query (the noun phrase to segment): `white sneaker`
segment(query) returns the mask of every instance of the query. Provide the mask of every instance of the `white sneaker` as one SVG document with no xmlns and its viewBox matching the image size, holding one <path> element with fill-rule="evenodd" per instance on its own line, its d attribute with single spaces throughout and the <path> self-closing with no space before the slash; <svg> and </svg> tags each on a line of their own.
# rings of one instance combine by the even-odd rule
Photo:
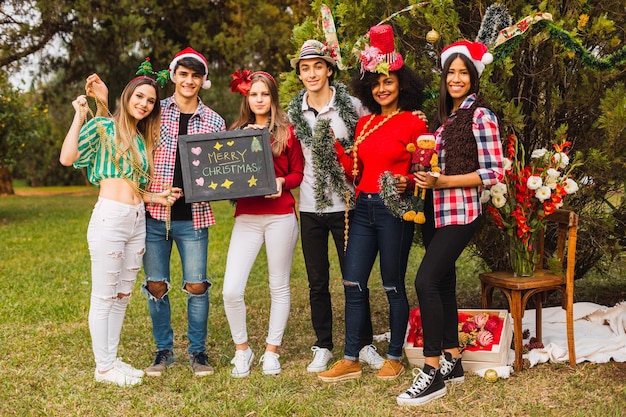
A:
<svg viewBox="0 0 626 417">
<path fill-rule="evenodd" d="M 378 354 L 376 346 L 371 344 L 365 346 L 360 350 L 359 355 L 359 361 L 368 365 L 374 369 L 381 369 L 384 363 L 385 359 Z"/>
<path fill-rule="evenodd" d="M 231 372 L 231 377 L 241 378 L 249 376 L 251 364 L 254 358 L 254 354 L 250 348 L 245 349 L 247 350 L 236 350 L 235 355 L 231 362 L 234 366 Z"/>
<path fill-rule="evenodd" d="M 307 372 L 322 372 L 326 370 L 329 363 L 334 357 L 333 353 L 329 349 L 325 348 L 321 348 L 317 346 L 313 346 L 311 349 L 314 355 L 313 361 L 307 366 Z"/>
<path fill-rule="evenodd" d="M 142 370 L 137 369 L 133 367 L 129 364 L 124 362 L 123 361 L 121 357 L 118 357 L 115 362 L 114 367 L 120 370 L 125 374 L 132 377 L 140 378 L 144 376 L 144 371 Z"/>
<path fill-rule="evenodd" d="M 275 375 L 281 373 L 281 365 L 278 359 L 279 355 L 273 352 L 267 351 L 262 355 L 258 363 L 263 364 L 262 370 L 265 375 Z"/>
<path fill-rule="evenodd" d="M 97 382 L 114 383 L 122 387 L 126 386 L 130 386 L 138 384 L 142 382 L 141 378 L 131 376 L 124 373 L 118 368 L 114 367 L 110 369 L 110 370 L 103 374 L 95 370 L 94 377 Z"/>
</svg>

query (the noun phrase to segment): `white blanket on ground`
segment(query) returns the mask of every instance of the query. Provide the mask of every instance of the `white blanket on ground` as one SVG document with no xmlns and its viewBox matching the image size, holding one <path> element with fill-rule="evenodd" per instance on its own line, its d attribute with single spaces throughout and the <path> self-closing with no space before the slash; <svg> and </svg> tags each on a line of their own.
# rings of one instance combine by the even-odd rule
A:
<svg viewBox="0 0 626 417">
<path fill-rule="evenodd" d="M 574 337 L 577 363 L 586 361 L 600 363 L 604 363 L 613 360 L 617 362 L 626 362 L 626 302 L 620 303 L 613 307 L 608 307 L 586 302 L 574 303 Z M 561 307 L 542 308 L 542 341 L 544 345 L 544 349 L 532 349 L 528 354 L 524 355 L 530 362 L 530 366 L 549 361 L 555 363 L 568 361 L 568 351 L 565 312 Z M 530 329 L 530 337 L 535 336 L 535 310 L 527 310 L 522 321 L 522 330 Z M 511 358 L 515 355 L 508 355 L 512 364 Z M 524 344 L 528 343 L 525 339 Z"/>
</svg>

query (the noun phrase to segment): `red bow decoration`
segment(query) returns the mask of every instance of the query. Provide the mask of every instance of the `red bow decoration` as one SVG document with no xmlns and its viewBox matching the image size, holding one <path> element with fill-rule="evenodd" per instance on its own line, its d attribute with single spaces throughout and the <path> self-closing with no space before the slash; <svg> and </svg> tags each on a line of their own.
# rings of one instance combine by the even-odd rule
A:
<svg viewBox="0 0 626 417">
<path fill-rule="evenodd" d="M 336 60 L 337 58 L 337 47 L 336 45 L 332 45 L 325 41 L 324 46 L 321 50 L 321 53 L 324 54 L 328 53 L 330 57 Z"/>
<path fill-rule="evenodd" d="M 250 70 L 240 69 L 231 75 L 232 80 L 229 85 L 231 89 L 231 92 L 238 92 L 245 96 L 246 96 L 250 89 L 252 84 L 251 80 L 251 76 L 252 72 Z"/>
</svg>

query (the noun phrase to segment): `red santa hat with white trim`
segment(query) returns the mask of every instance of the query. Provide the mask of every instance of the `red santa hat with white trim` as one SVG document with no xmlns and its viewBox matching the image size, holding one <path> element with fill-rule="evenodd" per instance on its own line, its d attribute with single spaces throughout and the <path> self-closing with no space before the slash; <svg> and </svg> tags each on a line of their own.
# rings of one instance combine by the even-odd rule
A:
<svg viewBox="0 0 626 417">
<path fill-rule="evenodd" d="M 486 65 L 493 62 L 493 55 L 488 52 L 487 46 L 480 42 L 471 42 L 466 40 L 462 40 L 447 46 L 442 50 L 441 57 L 442 68 L 445 65 L 448 59 L 457 54 L 462 54 L 469 58 L 474 64 L 480 77 Z"/>
<path fill-rule="evenodd" d="M 173 79 L 174 72 L 177 64 L 181 59 L 186 58 L 192 58 L 202 63 L 205 69 L 205 74 L 203 80 L 202 89 L 209 89 L 211 86 L 211 82 L 208 78 L 208 62 L 204 56 L 190 47 L 187 47 L 176 54 L 174 58 L 171 62 L 169 66 L 170 76 Z"/>
</svg>

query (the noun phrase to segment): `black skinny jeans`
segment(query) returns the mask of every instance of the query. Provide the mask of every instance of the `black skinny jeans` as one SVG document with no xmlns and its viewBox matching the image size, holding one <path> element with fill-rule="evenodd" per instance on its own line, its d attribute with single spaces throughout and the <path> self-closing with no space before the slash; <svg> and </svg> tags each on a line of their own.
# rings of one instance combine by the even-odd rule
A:
<svg viewBox="0 0 626 417">
<path fill-rule="evenodd" d="M 455 262 L 468 244 L 478 224 L 478 219 L 469 224 L 447 226 L 436 229 L 434 225 L 434 220 L 432 190 L 428 190 L 425 202 L 426 223 L 421 226 L 423 239 L 426 250 L 415 279 L 415 286 L 421 313 L 424 342 L 423 353 L 425 357 L 436 357 L 441 355 L 442 350 L 458 347 L 458 314 L 456 298 L 456 277 Z"/>
<path fill-rule="evenodd" d="M 301 241 L 309 285 L 311 316 L 312 325 L 316 334 L 316 341 L 315 346 L 332 350 L 334 346 L 332 333 L 333 319 L 331 297 L 329 289 L 330 275 L 329 269 L 330 265 L 329 258 L 328 237 L 330 232 L 334 242 L 341 270 L 343 275 L 344 259 L 344 212 L 337 212 L 320 214 L 305 212 L 300 212 L 301 232 Z M 371 321 L 362 341 L 363 346 L 371 344 L 373 335 Z"/>
</svg>

